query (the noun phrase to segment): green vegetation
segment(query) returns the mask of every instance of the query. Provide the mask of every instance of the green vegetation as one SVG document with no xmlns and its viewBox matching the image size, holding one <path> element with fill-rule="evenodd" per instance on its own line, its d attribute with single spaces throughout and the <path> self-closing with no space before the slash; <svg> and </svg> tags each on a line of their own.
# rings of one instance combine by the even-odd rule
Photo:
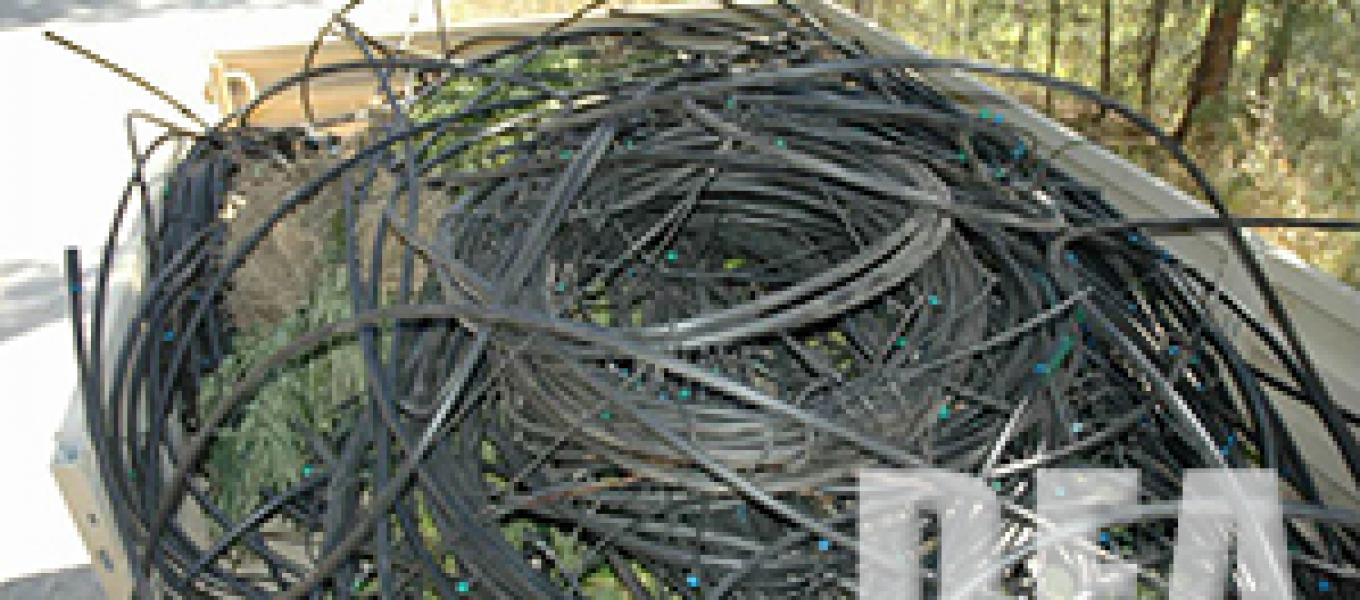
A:
<svg viewBox="0 0 1360 600">
<path fill-rule="evenodd" d="M 1234 211 L 1249 215 L 1360 217 L 1360 9 L 1360 4 L 1347 0 L 927 0 L 920 2 L 849 0 L 845 3 L 936 55 L 972 57 L 1054 74 L 1101 90 L 1148 114 L 1162 127 L 1182 140 L 1224 193 Z M 992 82 L 1187 190 L 1189 181 L 1141 135 L 1087 106 L 1027 85 Z M 1306 260 L 1354 285 L 1360 285 L 1360 237 L 1354 233 L 1264 230 L 1261 235 L 1296 252 Z"/>
<path fill-rule="evenodd" d="M 250 392 L 234 410 L 208 448 L 204 468 L 212 498 L 230 522 L 242 522 L 268 497 L 293 487 L 319 467 L 317 457 L 332 453 L 347 423 L 352 425 L 368 391 L 362 352 L 358 339 L 350 335 L 274 368 L 261 387 Z M 301 335 L 352 316 L 351 293 L 343 260 L 346 240 L 340 191 L 328 189 L 290 218 L 280 221 L 234 277 L 225 307 L 238 330 L 231 338 L 231 354 L 200 382 L 200 414 L 210 414 L 252 371 Z M 551 555 L 551 572 L 588 598 L 621 599 L 630 597 L 615 571 L 579 532 L 542 521 L 513 515 L 499 524 L 507 541 L 516 547 L 534 545 Z M 492 86 L 489 78 L 459 77 L 446 80 L 412 107 L 411 118 L 419 123 L 452 115 L 472 105 L 491 108 L 460 119 L 452 126 L 473 133 L 490 123 L 506 123 L 558 107 L 555 100 L 542 100 L 532 91 L 510 85 Z M 600 53 L 579 49 L 545 51 L 523 66 L 512 57 L 495 62 L 492 68 L 520 68 L 557 89 L 599 84 L 632 68 L 647 69 L 647 61 L 667 59 L 663 52 Z M 324 159 L 296 163 L 284 172 L 253 170 L 254 176 L 236 181 L 236 191 L 241 197 L 227 218 L 229 240 L 238 242 L 266 218 L 273 199 L 329 162 Z M 532 123 L 526 122 L 455 148 L 446 142 L 426 148 L 422 161 L 440 157 L 440 168 L 462 170 L 493 168 L 507 162 L 506 149 L 529 140 Z M 355 239 L 363 266 L 375 235 L 379 211 L 372 205 L 361 205 L 356 216 Z M 437 555 L 444 546 L 428 505 L 417 504 L 418 530 L 413 532 Z M 388 259 L 380 276 L 380 296 L 395 293 L 401 246 L 394 241 L 384 248 Z M 442 203 L 435 198 L 422 203 L 420 221 L 432 224 Z M 635 578 L 650 588 L 661 588 L 654 575 L 632 563 Z M 397 180 L 379 172 L 374 185 L 379 189 L 396 187 Z M 354 582 L 356 592 L 375 591 L 378 582 L 371 578 Z M 491 465 L 499 460 L 493 446 L 486 444 L 482 459 Z M 488 471 L 487 483 L 502 490 L 507 484 Z M 447 573 L 457 574 L 457 565 L 445 554 Z M 596 310 L 594 317 L 608 322 L 613 313 Z M 386 348 L 387 333 L 380 331 L 379 348 Z M 423 597 L 438 597 L 428 589 Z M 425 277 L 417 268 L 416 281 Z"/>
<path fill-rule="evenodd" d="M 450 116 L 473 107 L 478 109 L 456 120 L 455 131 L 486 136 L 464 141 L 466 147 L 451 149 L 448 142 L 441 142 L 428 149 L 423 159 L 438 157 L 441 152 L 456 152 L 453 160 L 441 160 L 439 168 L 469 170 L 502 166 L 508 158 L 506 151 L 515 144 L 528 141 L 535 121 L 527 120 L 536 113 L 545 114 L 561 106 L 561 100 L 538 98 L 540 92 L 504 82 L 494 83 L 487 77 L 456 76 L 440 82 L 438 89 L 424 96 L 411 109 L 411 119 L 421 122 Z M 603 46 L 590 48 L 574 47 L 544 50 L 522 64 L 523 56 L 512 55 L 492 61 L 488 66 L 491 70 L 509 72 L 519 70 L 525 78 L 535 80 L 554 90 L 588 89 L 605 86 L 609 82 L 627 78 L 631 74 L 641 74 L 657 62 L 671 59 L 670 55 L 662 51 L 644 51 Z M 571 151 L 563 149 L 562 154 L 549 158 L 568 159 Z M 487 131 L 487 125 L 504 125 Z M 451 136 L 441 136 L 445 141 Z"/>
<path fill-rule="evenodd" d="M 233 426 L 224 428 L 209 449 L 206 469 L 217 501 L 231 519 L 241 519 L 257 506 L 262 493 L 285 489 L 301 480 L 312 469 L 308 457 L 317 455 L 311 443 L 325 443 L 348 418 L 366 384 L 360 347 L 354 338 L 346 338 L 281 367 L 250 397 L 249 404 L 239 408 Z M 233 352 L 214 373 L 204 379 L 200 387 L 204 409 L 210 411 L 249 372 L 301 334 L 350 316 L 350 300 L 342 267 L 336 266 L 323 276 L 306 305 L 271 326 L 258 326 L 233 337 Z"/>
</svg>

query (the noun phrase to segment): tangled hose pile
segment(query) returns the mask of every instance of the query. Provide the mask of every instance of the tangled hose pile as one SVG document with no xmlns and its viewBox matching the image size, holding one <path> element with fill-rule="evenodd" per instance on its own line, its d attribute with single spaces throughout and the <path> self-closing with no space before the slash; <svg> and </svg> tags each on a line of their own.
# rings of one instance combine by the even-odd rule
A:
<svg viewBox="0 0 1360 600">
<path fill-rule="evenodd" d="M 290 134 L 249 127 L 250 106 L 203 134 L 168 133 L 193 140 L 157 202 L 139 168 L 129 185 L 111 240 L 139 191 L 148 226 L 149 274 L 132 318 L 105 343 L 104 286 L 98 286 L 90 339 L 78 334 L 87 414 L 110 497 L 145 593 L 196 596 L 558 598 L 562 597 L 707 598 L 851 597 L 855 579 L 855 476 L 862 468 L 934 466 L 981 476 L 1012 506 L 1033 506 L 1034 471 L 1046 467 L 1127 467 L 1141 472 L 1144 504 L 1175 502 L 1184 469 L 1228 465 L 1278 468 L 1293 495 L 1285 513 L 1300 594 L 1348 591 L 1360 551 L 1353 512 L 1327 507 L 1274 404 L 1285 393 L 1331 419 L 1353 420 L 1330 401 L 1304 357 L 1200 274 L 1151 242 L 1154 234 L 1240 227 L 1224 220 L 1129 222 L 1090 187 L 1054 168 L 1031 138 L 996 115 L 971 111 L 936 93 L 918 74 L 939 67 L 965 68 L 1077 89 L 1042 77 L 957 62 L 873 58 L 828 32 L 796 5 L 781 5 L 692 16 L 638 12 L 614 22 L 571 20 L 473 59 L 423 58 L 380 45 L 339 16 L 331 24 L 367 56 L 361 61 L 310 67 L 261 95 L 291 93 L 310 80 L 358 72 L 375 74 L 390 105 L 333 159 Z M 267 360 L 225 371 L 241 322 L 227 307 L 237 275 L 290 219 L 331 219 L 345 312 L 285 338 Z M 334 423 L 279 422 L 273 435 L 297 437 L 309 460 L 294 482 L 251 491 L 244 515 L 223 508 L 207 458 L 251 417 L 260 388 L 340 344 L 356 344 L 362 383 L 339 401 Z M 259 225 L 233 231 L 231 190 L 256 164 L 309 153 L 326 166 L 282 197 L 250 200 Z M 1140 565 L 1140 586 L 1165 590 L 1175 529 L 1174 518 L 1116 526 L 1103 548 Z M 1233 325 L 1274 347 L 1291 380 L 1268 377 L 1235 348 Z M 1035 593 L 1023 561 L 1004 568 L 1007 593 Z M 1356 443 L 1346 423 L 1330 431 L 1347 460 Z M 1011 512 L 1008 527 L 1032 528 L 1022 512 Z M 1007 554 L 1023 548 L 1025 536 L 1008 536 Z M 332 209 L 320 217 L 305 208 L 325 201 Z"/>
</svg>

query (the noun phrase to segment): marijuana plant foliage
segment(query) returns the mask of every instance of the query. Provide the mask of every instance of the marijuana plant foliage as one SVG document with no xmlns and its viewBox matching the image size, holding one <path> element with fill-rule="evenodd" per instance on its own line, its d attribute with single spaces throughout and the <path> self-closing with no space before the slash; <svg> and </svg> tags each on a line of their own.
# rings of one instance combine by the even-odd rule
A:
<svg viewBox="0 0 1360 600">
<path fill-rule="evenodd" d="M 340 424 L 352 418 L 353 408 L 366 383 L 360 346 L 354 338 L 346 338 L 280 367 L 251 397 L 230 426 L 219 433 L 209 451 L 206 468 L 215 498 L 232 519 L 240 519 L 254 508 L 263 494 L 277 492 L 298 482 L 310 468 L 309 457 L 317 454 L 316 445 L 330 445 Z M 295 338 L 318 327 L 347 317 L 352 313 L 344 269 L 336 265 L 324 270 L 305 305 L 270 326 L 261 325 L 239 334 L 232 340 L 236 351 L 226 357 L 220 368 L 203 380 L 201 390 L 205 409 L 211 411 L 246 374 Z"/>
</svg>

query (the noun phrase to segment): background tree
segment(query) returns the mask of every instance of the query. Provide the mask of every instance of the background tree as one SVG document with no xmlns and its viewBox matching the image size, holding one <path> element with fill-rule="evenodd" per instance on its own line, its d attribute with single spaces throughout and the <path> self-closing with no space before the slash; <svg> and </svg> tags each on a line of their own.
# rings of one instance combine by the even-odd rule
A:
<svg viewBox="0 0 1360 600">
<path fill-rule="evenodd" d="M 1057 58 L 1061 34 L 1062 16 L 1061 18 L 1062 4 L 1061 0 L 1049 0 L 1049 32 L 1047 70 L 1047 74 L 1051 76 L 1055 75 L 1057 71 Z M 1052 93 L 1050 89 L 1045 89 L 1045 106 L 1051 113 L 1054 109 Z"/>
<path fill-rule="evenodd" d="M 1360 2 L 1350 0 L 965 0 L 910 2 L 899 0 L 860 0 L 873 6 L 879 23 L 938 55 L 1000 61 L 1084 83 L 1139 108 L 1178 136 L 1238 213 L 1259 215 L 1313 215 L 1360 218 L 1360 16 Z M 1088 105 L 1028 84 L 996 80 L 990 82 L 1183 188 L 1190 188 L 1183 175 L 1147 139 L 1113 118 L 1091 119 Z M 1262 230 L 1259 234 L 1297 252 L 1305 259 L 1360 286 L 1360 234 Z"/>
<path fill-rule="evenodd" d="M 1157 63 L 1162 31 L 1167 15 L 1167 0 L 1153 0 L 1148 15 L 1145 52 L 1139 68 L 1140 96 L 1140 111 L 1151 115 L 1153 102 L 1154 75 Z"/>
<path fill-rule="evenodd" d="M 1215 0 L 1210 18 L 1208 30 L 1203 41 L 1199 64 L 1187 85 L 1187 102 L 1180 121 L 1173 134 L 1174 139 L 1183 142 L 1189 133 L 1195 112 L 1204 102 L 1221 92 L 1226 86 L 1232 71 L 1245 4 L 1245 0 Z"/>
<path fill-rule="evenodd" d="M 1112 24 L 1113 0 L 1101 0 L 1101 41 L 1100 88 L 1101 92 L 1107 95 L 1113 95 L 1112 70 Z M 1099 117 L 1104 118 L 1107 111 L 1102 107 Z"/>
<path fill-rule="evenodd" d="M 1267 58 L 1258 83 L 1258 95 L 1266 96 L 1272 81 L 1278 80 L 1284 73 L 1289 54 L 1294 32 L 1294 28 L 1299 10 L 1300 0 L 1276 0 L 1280 14 L 1279 24 L 1271 38 L 1267 53 Z"/>
</svg>

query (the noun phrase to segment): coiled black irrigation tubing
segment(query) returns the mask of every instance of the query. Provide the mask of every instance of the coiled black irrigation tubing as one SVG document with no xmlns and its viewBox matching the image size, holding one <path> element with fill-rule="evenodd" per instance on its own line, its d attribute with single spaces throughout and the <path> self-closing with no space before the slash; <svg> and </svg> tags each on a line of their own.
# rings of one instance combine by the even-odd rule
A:
<svg viewBox="0 0 1360 600">
<path fill-rule="evenodd" d="M 1127 221 L 1097 192 L 1053 167 L 1022 129 L 955 104 L 918 78 L 922 71 L 950 67 L 1058 87 L 1121 113 L 1154 137 L 1203 184 L 1195 165 L 1145 119 L 1086 89 L 1030 73 L 963 62 L 874 58 L 830 33 L 794 4 L 698 16 L 638 12 L 612 23 L 571 19 L 475 59 L 422 58 L 379 44 L 338 13 L 326 27 L 356 44 L 366 59 L 303 69 L 260 95 L 292 93 L 309 81 L 360 72 L 377 76 L 390 106 L 360 143 L 279 199 L 258 228 L 229 245 L 223 215 L 236 177 L 277 153 L 279 133 L 247 125 L 257 102 L 200 133 L 169 129 L 138 156 L 99 267 L 89 330 L 74 309 L 86 413 L 103 477 L 141 596 L 554 598 L 591 596 L 602 577 L 631 597 L 844 597 L 854 591 L 854 482 L 858 468 L 933 466 L 984 476 L 1007 504 L 1009 527 L 1031 528 L 1034 470 L 1048 466 L 1138 469 L 1144 504 L 1173 503 L 1185 468 L 1262 466 L 1277 469 L 1290 492 L 1285 512 L 1294 583 L 1305 598 L 1356 594 L 1357 513 L 1323 505 L 1316 478 L 1276 410 L 1282 396 L 1315 410 L 1354 478 L 1360 471 L 1351 415 L 1330 399 L 1239 230 L 1251 226 L 1355 227 L 1355 223 L 1231 217 L 1205 182 L 1217 218 Z M 224 305 L 236 272 L 276 229 L 325 192 L 343 198 L 342 238 L 349 316 L 316 326 L 253 367 L 209 407 L 197 385 L 226 360 L 236 329 Z M 304 423 L 279 423 L 280 432 L 308 440 L 309 468 L 291 485 L 262 492 L 244 517 L 218 507 L 203 457 L 253 409 L 252 396 L 283 368 L 345 339 L 362 346 L 365 386 L 342 422 L 322 435 Z M 1153 235 L 1227 234 L 1273 313 L 1269 329 L 1203 274 L 1157 246 Z M 1111 529 L 1101 549 L 1138 563 L 1140 587 L 1165 592 L 1176 522 L 1164 514 Z M 145 285 L 126 323 L 111 323 L 107 303 L 114 243 L 137 202 L 147 224 Z M 145 178 L 146 161 L 175 137 L 191 141 L 158 199 Z M 1262 339 L 1289 376 L 1269 376 L 1234 348 L 1243 335 Z M 422 111 L 457 79 L 482 86 L 439 112 Z M 1023 561 L 1002 572 L 1008 594 L 1034 593 Z M 72 307 L 82 306 L 77 255 L 71 252 Z M 547 54 L 569 57 L 574 70 L 536 67 Z M 367 238 L 355 223 L 373 212 L 381 217 Z M 383 287 L 384 268 L 401 272 L 393 288 Z M 421 82 L 416 94 L 397 93 L 411 76 Z M 1007 536 L 1008 552 L 1023 550 L 1024 536 Z"/>
</svg>

